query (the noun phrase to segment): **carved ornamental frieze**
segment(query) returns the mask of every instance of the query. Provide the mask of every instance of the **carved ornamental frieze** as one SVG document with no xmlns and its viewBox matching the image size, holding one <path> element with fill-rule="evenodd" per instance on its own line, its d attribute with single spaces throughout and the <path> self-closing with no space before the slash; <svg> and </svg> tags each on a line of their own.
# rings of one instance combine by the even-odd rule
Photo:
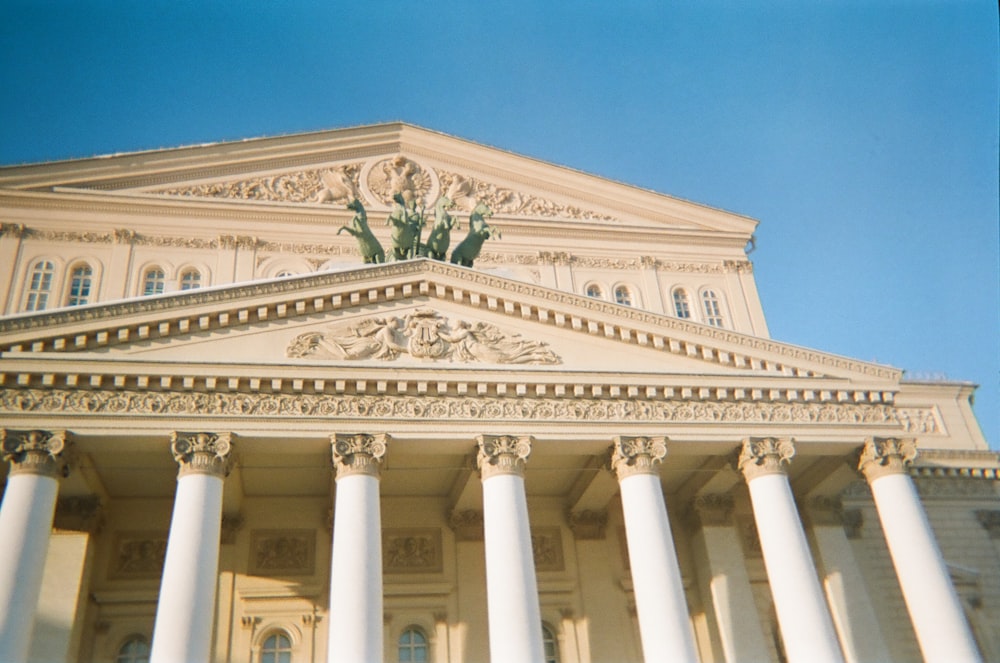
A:
<svg viewBox="0 0 1000 663">
<path fill-rule="evenodd" d="M 562 360 L 542 342 L 523 339 L 520 335 L 505 332 L 491 323 L 446 319 L 432 309 L 421 308 L 403 317 L 373 317 L 342 325 L 332 326 L 322 331 L 307 332 L 296 336 L 287 347 L 286 355 L 291 358 L 308 358 L 345 360 L 378 359 L 388 362 L 406 354 L 416 359 L 461 362 L 507 364 L 559 364 Z"/>
<path fill-rule="evenodd" d="M 760 476 L 771 474 L 782 474 L 786 472 L 785 465 L 789 463 L 795 452 L 794 444 L 791 439 L 767 437 L 760 438 L 752 437 L 744 439 L 737 461 L 737 467 L 743 474 L 747 482 L 751 481 Z"/>
<path fill-rule="evenodd" d="M 20 431 L 0 429 L 0 445 L 4 460 L 11 463 L 10 475 L 25 474 L 32 474 L 56 478 L 64 474 L 66 466 L 64 452 L 67 445 L 64 431 L 50 431 L 36 430 Z"/>
<path fill-rule="evenodd" d="M 156 579 L 161 576 L 167 547 L 167 536 L 165 532 L 152 531 L 150 532 L 119 532 L 116 536 L 110 563 L 109 577 L 119 579 Z"/>
<path fill-rule="evenodd" d="M 348 164 L 329 169 L 312 169 L 274 175 L 157 190 L 155 193 L 178 196 L 220 198 L 275 202 L 307 203 L 312 202 L 349 202 L 351 196 L 356 194 L 360 164 Z"/>
<path fill-rule="evenodd" d="M 251 535 L 251 548 L 248 569 L 251 574 L 260 576 L 287 575 L 312 575 L 315 570 L 315 532 L 311 530 L 252 530 Z"/>
<path fill-rule="evenodd" d="M 616 436 L 611 449 L 610 464 L 619 481 L 637 474 L 658 474 L 657 465 L 665 458 L 667 451 L 665 437 L 640 437 Z"/>
<path fill-rule="evenodd" d="M 361 474 L 379 478 L 382 460 L 386 452 L 389 439 L 387 434 L 372 435 L 359 433 L 360 434 L 336 434 L 331 437 L 332 451 L 337 480 L 350 475 Z"/>
<path fill-rule="evenodd" d="M 386 573 L 408 574 L 417 573 L 437 573 L 442 571 L 443 563 L 441 531 L 436 528 L 391 528 L 382 530 L 382 547 L 383 569 Z"/>
<path fill-rule="evenodd" d="M 916 440 L 912 439 L 872 437 L 866 441 L 859 455 L 858 468 L 869 482 L 886 475 L 907 473 L 907 467 L 916 459 L 918 454 L 916 444 Z"/>
<path fill-rule="evenodd" d="M 444 193 L 461 208 L 471 210 L 478 201 L 485 202 L 496 214 L 592 220 L 618 221 L 614 216 L 600 214 L 571 205 L 559 204 L 536 196 L 524 194 L 517 191 L 478 179 L 440 170 L 437 175 Z"/>
<path fill-rule="evenodd" d="M 531 452 L 532 438 L 528 436 L 494 435 L 482 435 L 477 437 L 477 454 L 476 463 L 484 481 L 494 476 L 507 474 L 523 476 L 527 459 Z"/>
<path fill-rule="evenodd" d="M 171 437 L 171 450 L 175 460 L 179 465 L 178 478 L 193 474 L 206 474 L 224 478 L 231 470 L 233 461 L 231 435 L 227 433 L 210 433 L 204 432 L 188 433 L 172 432 Z"/>
</svg>

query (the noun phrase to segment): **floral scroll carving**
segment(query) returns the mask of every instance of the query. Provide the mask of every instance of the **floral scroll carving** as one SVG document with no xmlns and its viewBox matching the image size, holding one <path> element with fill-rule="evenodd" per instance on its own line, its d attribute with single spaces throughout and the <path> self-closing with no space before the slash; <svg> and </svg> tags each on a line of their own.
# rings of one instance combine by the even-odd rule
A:
<svg viewBox="0 0 1000 663">
<path fill-rule="evenodd" d="M 559 204 L 539 197 L 525 194 L 487 182 L 453 173 L 438 172 L 442 190 L 461 208 L 471 210 L 478 201 L 485 202 L 496 214 L 538 216 L 552 218 L 556 217 L 577 219 L 618 221 L 615 217 L 595 213 L 575 206 Z"/>
<path fill-rule="evenodd" d="M 35 474 L 57 478 L 65 468 L 64 452 L 66 447 L 65 431 L 44 431 L 40 430 L 14 431 L 0 429 L 0 448 L 4 459 L 11 463 L 10 475 L 21 474 Z"/>
<path fill-rule="evenodd" d="M 611 451 L 611 466 L 618 479 L 621 480 L 636 474 L 657 474 L 657 465 L 665 458 L 667 451 L 665 437 L 638 437 L 616 436 Z"/>
<path fill-rule="evenodd" d="M 188 474 L 209 474 L 221 477 L 226 476 L 232 468 L 233 458 L 231 454 L 232 446 L 231 435 L 227 433 L 184 433 L 172 432 L 171 437 L 171 450 L 176 461 L 180 466 L 178 477 L 182 477 Z"/>
<path fill-rule="evenodd" d="M 357 189 L 358 174 L 360 170 L 360 164 L 340 165 L 333 169 L 314 169 L 233 181 L 209 183 L 177 188 L 164 189 L 155 192 L 168 195 L 277 202 L 305 203 L 310 202 L 346 202 L 348 196 Z"/>
<path fill-rule="evenodd" d="M 294 358 L 346 359 L 350 360 L 367 359 L 393 360 L 405 354 L 418 359 L 505 364 L 557 364 L 562 361 L 542 342 L 523 339 L 517 334 L 506 333 L 493 324 L 482 322 L 450 321 L 431 309 L 419 309 L 403 317 L 367 318 L 355 323 L 331 327 L 324 331 L 308 332 L 295 337 L 286 349 L 286 356 Z"/>
<path fill-rule="evenodd" d="M 785 473 L 784 465 L 788 463 L 795 454 L 794 442 L 790 439 L 765 437 L 766 438 L 749 438 L 745 439 L 738 457 L 737 466 L 748 482 L 759 476 L 770 474 Z"/>
<path fill-rule="evenodd" d="M 864 475 L 869 482 L 886 475 L 906 473 L 906 469 L 916 458 L 918 454 L 915 440 L 911 439 L 889 438 L 874 437 L 867 440 L 862 448 L 859 458 L 858 468 Z"/>
<path fill-rule="evenodd" d="M 443 569 L 441 531 L 433 528 L 424 529 L 383 529 L 382 541 L 384 570 L 388 573 L 428 573 L 439 572 Z"/>
<path fill-rule="evenodd" d="M 314 572 L 315 562 L 315 533 L 311 530 L 254 530 L 251 535 L 251 554 L 249 572 L 256 575 L 310 575 Z"/>
<path fill-rule="evenodd" d="M 360 433 L 358 434 L 336 434 L 331 437 L 333 461 L 336 468 L 338 481 L 341 477 L 357 474 L 363 474 L 379 478 L 382 459 L 387 451 L 389 436 L 385 434 L 372 435 Z"/>
<path fill-rule="evenodd" d="M 484 481 L 493 476 L 505 474 L 511 474 L 523 476 L 526 462 L 530 454 L 532 441 L 531 436 L 491 435 L 482 435 L 477 438 L 478 449 L 477 464 Z"/>
</svg>

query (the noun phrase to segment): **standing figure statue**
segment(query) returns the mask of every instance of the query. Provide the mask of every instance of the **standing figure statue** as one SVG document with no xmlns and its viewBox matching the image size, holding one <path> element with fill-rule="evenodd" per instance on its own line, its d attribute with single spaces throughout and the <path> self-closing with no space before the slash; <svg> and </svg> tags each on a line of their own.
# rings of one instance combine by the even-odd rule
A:
<svg viewBox="0 0 1000 663">
<path fill-rule="evenodd" d="M 448 214 L 448 210 L 454 207 L 454 203 L 449 197 L 441 195 L 435 205 L 435 222 L 430 231 L 426 243 L 421 250 L 421 254 L 437 260 L 445 260 L 450 243 L 450 233 L 451 229 L 460 227 L 460 220 Z"/>
<path fill-rule="evenodd" d="M 350 226 L 341 226 L 337 234 L 346 231 L 357 239 L 360 252 L 365 263 L 385 263 L 385 253 L 383 248 L 368 226 L 366 212 L 360 200 L 354 198 L 346 207 L 355 211 L 355 215 L 352 220 Z"/>
<path fill-rule="evenodd" d="M 450 259 L 451 263 L 468 267 L 472 267 L 474 261 L 479 255 L 485 240 L 494 237 L 501 238 L 500 229 L 488 225 L 486 219 L 492 217 L 493 212 L 486 204 L 479 202 L 470 214 L 469 223 L 469 233 L 453 251 Z"/>
<path fill-rule="evenodd" d="M 402 194 L 398 193 L 393 196 L 395 204 L 393 209 L 386 221 L 386 225 L 392 225 L 393 257 L 397 260 L 403 260 L 417 257 L 421 230 L 425 222 L 423 213 L 417 210 L 416 199 L 408 206 Z"/>
</svg>

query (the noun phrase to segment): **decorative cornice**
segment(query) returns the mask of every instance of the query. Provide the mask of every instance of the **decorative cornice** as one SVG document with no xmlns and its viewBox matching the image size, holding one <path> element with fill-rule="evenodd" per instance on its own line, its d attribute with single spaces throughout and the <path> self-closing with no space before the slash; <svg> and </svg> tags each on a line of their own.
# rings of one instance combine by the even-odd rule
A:
<svg viewBox="0 0 1000 663">
<path fill-rule="evenodd" d="M 619 481 L 634 475 L 643 474 L 658 475 L 657 465 L 664 459 L 667 453 L 666 438 L 662 436 L 655 437 L 635 436 L 616 436 L 610 449 L 610 462 L 611 468 Z"/>
<path fill-rule="evenodd" d="M 336 477 L 338 481 L 344 477 L 354 475 L 366 475 L 379 479 L 381 466 L 390 437 L 386 434 L 380 434 L 374 435 L 361 433 L 355 434 L 337 434 L 331 435 L 332 452 L 334 465 L 336 469 Z"/>
<path fill-rule="evenodd" d="M 689 511 L 689 520 L 691 524 L 702 527 L 729 527 L 733 525 L 734 497 L 729 494 L 706 494 L 696 496 L 691 503 Z"/>
<path fill-rule="evenodd" d="M 21 238 L 25 234 L 26 226 L 21 223 L 0 223 L 0 237 L 9 236 L 15 238 Z"/>
<path fill-rule="evenodd" d="M 219 288 L 188 291 L 161 298 L 142 299 L 0 319 L 0 333 L 34 330 L 48 330 L 57 325 L 153 312 L 188 311 L 190 307 L 225 303 L 239 307 L 241 299 L 286 294 L 303 314 L 314 313 L 315 289 L 364 283 L 355 293 L 345 292 L 329 298 L 318 298 L 324 309 L 341 307 L 355 297 L 368 302 L 373 291 L 377 297 L 391 300 L 408 291 L 451 301 L 468 300 L 471 305 L 537 317 L 540 322 L 590 333 L 603 332 L 608 335 L 680 354 L 736 367 L 764 369 L 783 374 L 815 377 L 816 373 L 787 366 L 783 362 L 798 360 L 890 380 L 899 380 L 902 371 L 782 344 L 772 341 L 526 283 L 436 261 L 421 259 L 389 263 L 346 271 L 311 274 L 307 276 Z M 683 342 L 672 335 L 660 336 L 637 330 L 626 322 L 652 325 L 663 330 L 692 336 L 695 340 Z M 382 293 L 368 286 L 372 280 L 417 276 L 416 283 L 381 286 Z M 603 323 L 580 317 L 585 310 L 605 316 L 608 321 Z M 227 314 L 225 325 L 243 324 L 248 318 Z M 460 281 L 461 286 L 434 282 L 434 274 Z M 524 306 L 524 298 L 536 298 L 552 306 Z M 740 352 L 719 351 L 712 342 L 736 346 Z M 289 307 L 289 302 L 273 302 L 267 307 Z M 778 359 L 758 359 L 759 353 L 776 355 Z M 303 290 L 310 292 L 300 301 L 295 295 Z M 558 312 L 561 307 L 580 311 L 576 313 Z M 491 289 L 496 292 L 495 297 L 479 294 Z M 76 348 L 74 344 L 65 344 L 64 351 Z"/>
<path fill-rule="evenodd" d="M 975 513 L 978 520 L 982 526 L 987 532 L 990 539 L 996 540 L 1000 539 L 1000 510 L 977 510 Z"/>
<path fill-rule="evenodd" d="M 223 478 L 228 475 L 233 465 L 231 433 L 215 433 L 199 432 L 191 433 L 171 432 L 171 450 L 175 460 L 179 465 L 178 479 L 194 474 L 203 474 Z"/>
<path fill-rule="evenodd" d="M 743 474 L 748 483 L 757 477 L 773 474 L 786 474 L 785 465 L 789 463 L 795 452 L 794 442 L 791 438 L 758 437 L 751 437 L 744 439 L 737 461 L 737 467 Z"/>
<path fill-rule="evenodd" d="M 533 439 L 529 436 L 495 435 L 481 435 L 476 438 L 477 444 L 477 451 L 476 464 L 484 481 L 495 476 L 504 475 L 514 475 L 523 477 L 527 459 L 530 455 Z"/>
<path fill-rule="evenodd" d="M 607 511 L 582 510 L 568 513 L 568 524 L 576 540 L 603 540 L 606 535 L 606 529 L 608 517 Z"/>
<path fill-rule="evenodd" d="M 64 452 L 67 445 L 65 431 L 23 430 L 14 430 L 0 429 L 0 447 L 3 453 L 3 458 L 11 463 L 10 475 L 31 474 L 57 478 L 66 475 L 67 467 Z"/>
<path fill-rule="evenodd" d="M 879 478 L 891 474 L 906 474 L 908 467 L 918 455 L 915 439 L 888 438 L 874 437 L 867 439 L 859 455 L 858 469 L 870 483 Z"/>
<path fill-rule="evenodd" d="M 527 390 L 516 398 L 495 396 L 450 396 L 336 393 L 306 394 L 224 392 L 224 387 L 212 393 L 195 393 L 182 391 L 90 389 L 22 389 L 0 388 L 0 412 L 7 414 L 55 414 L 97 416 L 145 415 L 172 418 L 183 416 L 200 418 L 249 416 L 285 419 L 300 419 L 304 417 L 347 419 L 378 417 L 389 420 L 447 421 L 453 419 L 503 422 L 508 421 L 695 423 L 717 424 L 724 423 L 767 425 L 865 425 L 882 427 L 895 424 L 893 408 L 882 405 L 846 404 L 733 403 L 631 398 L 553 397 L 532 397 Z"/>
<path fill-rule="evenodd" d="M 944 478 L 938 477 L 913 477 L 915 486 L 922 499 L 931 500 L 967 500 L 992 502 L 996 500 L 997 494 L 997 479 L 981 480 L 956 475 Z"/>
</svg>

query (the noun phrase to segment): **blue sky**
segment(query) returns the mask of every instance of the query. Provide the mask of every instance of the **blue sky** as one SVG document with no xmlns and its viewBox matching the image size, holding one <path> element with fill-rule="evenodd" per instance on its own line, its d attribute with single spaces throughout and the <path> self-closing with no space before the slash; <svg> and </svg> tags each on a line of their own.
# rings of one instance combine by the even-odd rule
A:
<svg viewBox="0 0 1000 663">
<path fill-rule="evenodd" d="M 401 120 L 760 219 L 754 271 L 774 339 L 981 385 L 975 408 L 992 447 L 1000 449 L 1000 276 L 998 272 L 998 21 L 995 1 L 574 2 L 442 3 L 436 2 L 162 2 L 6 0 L 0 10 L 0 164 L 41 161 Z"/>
</svg>

